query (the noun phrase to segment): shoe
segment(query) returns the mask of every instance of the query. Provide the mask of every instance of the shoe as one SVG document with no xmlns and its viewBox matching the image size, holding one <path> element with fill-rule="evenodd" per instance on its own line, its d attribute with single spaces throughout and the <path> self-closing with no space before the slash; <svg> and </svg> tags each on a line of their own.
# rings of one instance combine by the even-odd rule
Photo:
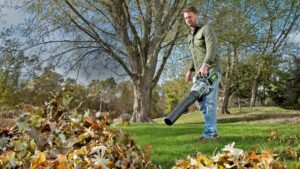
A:
<svg viewBox="0 0 300 169">
<path fill-rule="evenodd" d="M 214 139 L 212 138 L 207 138 L 202 136 L 199 140 L 200 143 L 205 143 L 210 141 Z"/>
<path fill-rule="evenodd" d="M 213 137 L 214 138 L 219 138 L 219 135 L 218 134 L 214 134 Z"/>
<path fill-rule="evenodd" d="M 218 134 L 214 134 L 212 138 L 207 138 L 202 136 L 199 140 L 199 142 L 204 143 L 212 140 L 215 139 L 219 138 L 219 135 Z"/>
</svg>

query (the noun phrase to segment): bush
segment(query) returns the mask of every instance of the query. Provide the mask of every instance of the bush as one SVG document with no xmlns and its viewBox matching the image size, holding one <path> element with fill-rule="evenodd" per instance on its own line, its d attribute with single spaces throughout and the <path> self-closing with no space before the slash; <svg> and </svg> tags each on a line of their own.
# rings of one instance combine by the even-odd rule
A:
<svg viewBox="0 0 300 169">
<path fill-rule="evenodd" d="M 271 99 L 273 98 L 267 97 L 264 102 L 265 105 L 268 106 L 275 106 L 275 102 Z"/>
</svg>

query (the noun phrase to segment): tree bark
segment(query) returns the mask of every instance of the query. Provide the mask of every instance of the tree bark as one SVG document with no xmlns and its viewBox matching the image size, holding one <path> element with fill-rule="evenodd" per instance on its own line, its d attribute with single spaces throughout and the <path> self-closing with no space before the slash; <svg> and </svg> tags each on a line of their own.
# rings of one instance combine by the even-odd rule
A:
<svg viewBox="0 0 300 169">
<path fill-rule="evenodd" d="M 229 110 L 228 109 L 229 98 L 230 96 L 233 92 L 234 87 L 230 84 L 232 84 L 232 77 L 235 65 L 235 61 L 237 57 L 237 47 L 234 47 L 234 57 L 232 57 L 229 51 L 227 62 L 227 69 L 224 82 L 224 86 L 223 99 L 224 97 L 222 104 L 220 112 L 223 114 L 230 114 Z"/>
<path fill-rule="evenodd" d="M 133 122 L 151 122 L 152 120 L 150 117 L 151 108 L 151 104 L 152 90 L 151 85 L 152 79 L 148 77 L 144 77 L 141 81 L 140 79 L 135 80 L 134 85 L 134 100 L 133 113 L 130 121 Z"/>
<path fill-rule="evenodd" d="M 229 87 L 228 89 L 227 84 L 225 84 L 224 95 L 223 97 L 224 99 L 222 103 L 221 110 L 220 109 L 221 114 L 230 114 L 229 109 L 228 111 L 229 96 L 230 96 L 229 93 Z"/>
<path fill-rule="evenodd" d="M 254 80 L 252 85 L 251 94 L 250 107 L 255 107 L 256 102 L 257 90 L 257 80 Z"/>
<path fill-rule="evenodd" d="M 260 76 L 261 72 L 261 68 L 259 67 L 256 75 L 254 80 L 253 81 L 251 90 L 251 94 L 250 107 L 255 107 L 257 95 L 258 79 Z"/>
</svg>

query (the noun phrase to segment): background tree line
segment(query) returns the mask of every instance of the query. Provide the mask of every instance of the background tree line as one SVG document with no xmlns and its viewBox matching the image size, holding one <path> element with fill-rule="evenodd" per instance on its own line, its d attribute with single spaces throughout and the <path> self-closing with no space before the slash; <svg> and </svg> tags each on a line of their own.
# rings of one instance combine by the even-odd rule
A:
<svg viewBox="0 0 300 169">
<path fill-rule="evenodd" d="M 184 67 L 190 58 L 186 44 L 186 36 L 189 32 L 182 19 L 181 12 L 186 5 L 194 5 L 199 9 L 201 22 L 213 24 L 219 40 L 219 52 L 222 59 L 222 80 L 220 90 L 220 113 L 229 113 L 228 106 L 280 105 L 295 108 L 299 107 L 299 42 L 294 42 L 291 38 L 299 28 L 300 2 L 295 0 L 283 1 L 279 0 L 271 1 L 245 0 L 237 1 L 231 0 L 219 2 L 214 0 L 198 1 L 168 1 L 162 0 L 146 1 L 142 0 L 110 1 L 94 1 L 90 0 L 80 1 L 54 1 L 33 0 L 25 2 L 23 7 L 27 14 L 25 23 L 16 28 L 3 30 L 1 37 L 0 82 L 1 92 L 0 96 L 1 104 L 14 105 L 24 102 L 40 106 L 51 95 L 49 91 L 69 90 L 74 101 L 74 106 L 80 104 L 82 108 L 87 107 L 97 110 L 122 112 L 132 114 L 132 121 L 151 121 L 151 117 L 160 116 L 174 107 L 189 91 L 189 85 L 183 81 Z M 64 67 L 70 70 L 109 70 L 119 76 L 127 76 L 129 81 L 116 82 L 113 78 L 108 79 L 91 81 L 87 86 L 78 85 L 74 79 L 65 79 L 54 71 L 53 66 L 45 66 L 48 61 L 57 67 Z M 20 39 L 13 38 L 11 30 L 17 30 Z"/>
</svg>

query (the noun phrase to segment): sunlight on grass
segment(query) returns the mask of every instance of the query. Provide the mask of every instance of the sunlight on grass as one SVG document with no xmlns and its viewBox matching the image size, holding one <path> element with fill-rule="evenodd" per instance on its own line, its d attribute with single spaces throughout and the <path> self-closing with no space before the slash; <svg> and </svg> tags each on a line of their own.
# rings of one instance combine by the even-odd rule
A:
<svg viewBox="0 0 300 169">
<path fill-rule="evenodd" d="M 218 130 L 221 137 L 205 144 L 198 142 L 204 126 L 201 112 L 194 112 L 182 115 L 173 126 L 166 126 L 163 121 L 164 118 L 155 119 L 153 124 L 132 124 L 129 126 L 117 126 L 126 130 L 129 134 L 142 148 L 149 144 L 152 145 L 151 160 L 161 165 L 163 169 L 167 169 L 173 167 L 177 159 L 185 159 L 189 155 L 196 155 L 197 151 L 209 155 L 219 152 L 225 145 L 235 142 L 237 147 L 249 151 L 253 151 L 256 149 L 269 149 L 280 150 L 282 145 L 277 145 L 271 146 L 268 141 L 270 131 L 277 130 L 280 134 L 288 136 L 296 135 L 298 139 L 297 142 L 300 146 L 300 127 L 299 123 L 290 124 L 262 123 L 254 124 L 258 120 L 266 120 L 280 118 L 278 119 L 300 117 L 300 111 L 288 110 L 276 107 L 257 107 L 253 108 L 242 108 L 241 111 L 237 108 L 230 108 L 231 115 L 218 115 Z M 297 160 L 289 159 L 289 167 L 296 163 Z M 300 165 L 300 161 L 296 164 Z"/>
<path fill-rule="evenodd" d="M 230 114 L 237 114 L 254 113 L 260 112 L 269 113 L 281 113 L 286 111 L 290 111 L 279 107 L 242 107 L 241 109 L 237 108 L 231 108 L 228 110 L 232 113 Z"/>
<path fill-rule="evenodd" d="M 256 107 L 252 108 L 248 107 L 243 107 L 240 111 L 239 108 L 230 108 L 231 115 L 218 114 L 217 116 L 219 124 L 220 123 L 233 123 L 231 122 L 253 121 L 283 118 L 287 118 L 300 117 L 300 111 L 290 110 L 285 109 L 277 107 Z M 176 124 L 197 123 L 203 123 L 202 113 L 198 111 L 194 112 L 191 112 L 187 114 L 183 114 L 175 123 Z M 155 123 L 164 124 L 164 118 L 153 119 Z"/>
<path fill-rule="evenodd" d="M 219 130 L 220 138 L 204 144 L 197 142 L 203 129 L 203 124 L 176 124 L 172 126 L 168 126 L 161 124 L 134 124 L 128 127 L 120 126 L 118 127 L 125 129 L 142 148 L 148 144 L 152 145 L 151 159 L 156 163 L 162 165 L 162 168 L 170 168 L 175 164 L 175 160 L 184 159 L 189 155 L 194 155 L 199 152 L 209 155 L 213 155 L 213 153 L 219 151 L 226 145 L 235 141 L 237 148 L 246 149 L 257 147 L 255 148 L 269 147 L 268 140 L 269 132 L 274 129 L 278 130 L 281 134 L 288 135 L 299 135 L 300 125 L 296 124 L 274 125 L 262 125 L 232 124 L 219 124 Z"/>
</svg>

